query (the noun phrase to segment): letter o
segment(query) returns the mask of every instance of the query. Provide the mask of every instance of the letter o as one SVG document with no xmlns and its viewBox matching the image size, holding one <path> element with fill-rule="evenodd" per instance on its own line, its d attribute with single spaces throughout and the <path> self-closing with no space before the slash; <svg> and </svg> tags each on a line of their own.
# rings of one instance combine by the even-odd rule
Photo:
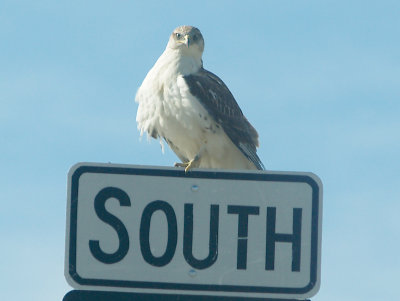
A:
<svg viewBox="0 0 400 301">
<path fill-rule="evenodd" d="M 143 211 L 141 219 L 140 230 L 140 246 L 142 255 L 144 260 L 151 265 L 159 267 L 167 265 L 172 259 L 175 253 L 177 244 L 177 222 L 175 213 L 171 205 L 164 201 L 160 200 L 156 200 L 148 204 Z M 150 225 L 152 216 L 157 210 L 161 210 L 165 215 L 167 220 L 168 228 L 168 237 L 166 249 L 163 255 L 157 257 L 153 255 L 151 251 L 149 238 L 150 232 Z"/>
</svg>

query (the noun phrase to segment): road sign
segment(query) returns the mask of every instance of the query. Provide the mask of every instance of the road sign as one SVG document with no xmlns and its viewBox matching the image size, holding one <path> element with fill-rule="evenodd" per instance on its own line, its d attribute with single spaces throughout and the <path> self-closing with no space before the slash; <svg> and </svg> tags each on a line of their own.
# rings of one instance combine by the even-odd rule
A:
<svg viewBox="0 0 400 301">
<path fill-rule="evenodd" d="M 322 185 L 318 178 L 310 173 L 251 171 L 221 171 L 196 169 L 185 173 L 182 169 L 127 165 L 80 163 L 71 168 L 68 179 L 68 196 L 65 277 L 72 287 L 82 290 L 102 290 L 139 293 L 268 298 L 304 299 L 314 295 L 319 289 L 322 204 Z"/>
</svg>

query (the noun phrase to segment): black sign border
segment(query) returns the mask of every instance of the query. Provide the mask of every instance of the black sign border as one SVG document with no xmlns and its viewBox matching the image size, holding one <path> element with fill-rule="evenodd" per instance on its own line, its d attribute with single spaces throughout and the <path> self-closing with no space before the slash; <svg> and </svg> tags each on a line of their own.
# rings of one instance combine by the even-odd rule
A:
<svg viewBox="0 0 400 301">
<path fill-rule="evenodd" d="M 65 295 L 62 301 L 116 301 L 114 300 L 123 301 L 196 301 L 241 301 L 245 300 L 252 301 L 310 301 L 309 299 L 303 300 L 296 299 L 264 298 L 250 298 L 223 296 L 211 296 L 175 294 L 162 294 L 142 293 L 101 291 L 81 290 L 72 290 Z"/>
<path fill-rule="evenodd" d="M 319 200 L 320 188 L 318 184 L 311 176 L 299 174 L 252 173 L 231 172 L 219 171 L 209 171 L 193 170 L 185 173 L 183 169 L 164 169 L 137 167 L 128 167 L 81 165 L 75 169 L 70 179 L 70 216 L 68 272 L 72 279 L 80 285 L 85 286 L 114 287 L 126 288 L 159 289 L 190 291 L 254 293 L 285 294 L 304 294 L 312 290 L 317 283 L 318 269 L 318 240 Z M 130 175 L 176 177 L 187 178 L 201 178 L 214 179 L 237 180 L 263 181 L 282 182 L 295 182 L 306 183 L 310 185 L 312 189 L 312 216 L 311 243 L 310 280 L 308 284 L 301 288 L 295 288 L 225 285 L 191 284 L 139 281 L 96 279 L 81 278 L 76 269 L 76 253 L 78 202 L 79 178 L 85 173 L 119 174 Z"/>
</svg>

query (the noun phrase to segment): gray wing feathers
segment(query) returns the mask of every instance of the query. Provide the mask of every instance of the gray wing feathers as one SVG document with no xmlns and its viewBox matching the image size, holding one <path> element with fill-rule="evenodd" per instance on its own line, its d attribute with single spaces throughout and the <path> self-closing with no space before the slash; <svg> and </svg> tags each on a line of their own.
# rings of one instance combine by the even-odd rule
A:
<svg viewBox="0 0 400 301">
<path fill-rule="evenodd" d="M 257 169 L 261 170 L 265 170 L 265 167 L 258 156 L 256 152 L 256 148 L 248 145 L 249 144 L 245 144 L 239 143 L 239 148 L 246 157 L 255 165 Z"/>
<path fill-rule="evenodd" d="M 260 170 L 265 169 L 261 161 L 256 152 L 256 148 L 258 145 L 258 133 L 243 114 L 232 94 L 227 87 L 219 77 L 208 71 L 202 67 L 197 73 L 185 76 L 184 78 L 189 87 L 191 94 L 197 97 L 208 112 L 223 129 L 228 136 L 232 141 L 251 162 Z"/>
</svg>

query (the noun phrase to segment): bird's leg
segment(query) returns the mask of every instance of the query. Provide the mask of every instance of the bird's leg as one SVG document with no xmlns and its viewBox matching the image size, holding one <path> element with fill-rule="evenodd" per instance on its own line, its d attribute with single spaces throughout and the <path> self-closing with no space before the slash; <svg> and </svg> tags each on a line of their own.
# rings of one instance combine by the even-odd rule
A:
<svg viewBox="0 0 400 301">
<path fill-rule="evenodd" d="M 186 173 L 192 168 L 198 167 L 199 159 L 200 158 L 196 155 L 194 159 L 193 159 L 188 162 L 182 163 L 174 163 L 175 167 L 184 167 L 185 169 L 185 173 Z"/>
<path fill-rule="evenodd" d="M 192 168 L 198 167 L 200 160 L 201 156 L 200 158 L 199 152 L 193 159 L 188 162 L 182 163 L 175 163 L 174 166 L 177 167 L 184 167 L 185 169 L 185 173 L 186 173 Z"/>
<path fill-rule="evenodd" d="M 204 151 L 206 145 L 206 141 L 201 147 L 199 151 L 195 156 L 193 159 L 188 162 L 182 163 L 175 163 L 175 167 L 184 167 L 185 169 L 185 173 L 187 173 L 191 168 L 195 168 L 199 166 L 200 161 L 202 152 Z"/>
<path fill-rule="evenodd" d="M 185 163 L 183 161 L 182 163 L 178 162 L 174 163 L 174 167 L 184 167 L 186 169 L 187 166 L 189 165 L 190 161 Z"/>
</svg>

